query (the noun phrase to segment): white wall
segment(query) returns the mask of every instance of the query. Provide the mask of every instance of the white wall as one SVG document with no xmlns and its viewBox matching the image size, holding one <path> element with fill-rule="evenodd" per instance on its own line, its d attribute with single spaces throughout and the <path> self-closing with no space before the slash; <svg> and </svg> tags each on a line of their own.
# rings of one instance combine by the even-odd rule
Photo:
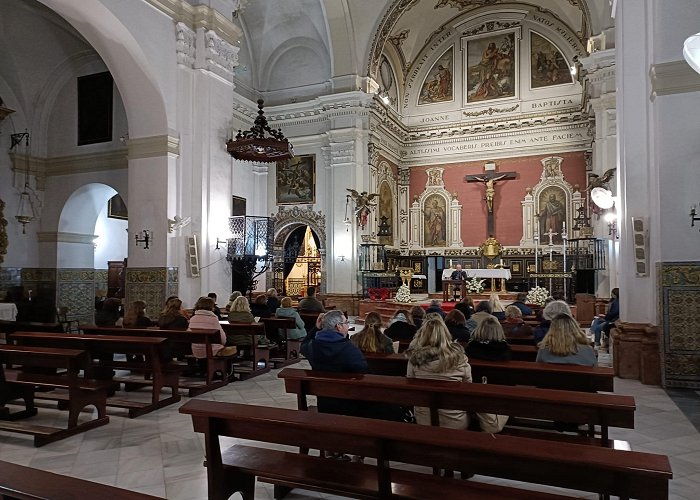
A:
<svg viewBox="0 0 700 500">
<path fill-rule="evenodd" d="M 127 257 L 128 247 L 128 236 L 127 231 L 128 221 L 117 219 L 107 217 L 107 204 L 105 203 L 103 208 L 98 217 L 95 226 L 94 234 L 100 236 L 95 240 L 94 261 L 94 269 L 107 269 L 108 265 L 108 261 L 120 261 Z"/>
</svg>

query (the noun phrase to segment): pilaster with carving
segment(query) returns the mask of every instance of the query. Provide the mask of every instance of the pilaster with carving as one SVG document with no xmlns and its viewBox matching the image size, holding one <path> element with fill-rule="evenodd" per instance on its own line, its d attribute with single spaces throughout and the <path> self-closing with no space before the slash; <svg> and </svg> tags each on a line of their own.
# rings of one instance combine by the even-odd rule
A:
<svg viewBox="0 0 700 500">
<path fill-rule="evenodd" d="M 410 204 L 409 195 L 410 173 L 410 168 L 398 168 L 398 236 L 399 248 L 403 256 L 408 254 L 410 237 L 409 236 L 410 229 L 409 222 L 409 210 Z"/>
<path fill-rule="evenodd" d="M 177 63 L 193 69 L 195 58 L 195 32 L 184 23 L 178 22 L 176 25 L 176 45 Z"/>
</svg>

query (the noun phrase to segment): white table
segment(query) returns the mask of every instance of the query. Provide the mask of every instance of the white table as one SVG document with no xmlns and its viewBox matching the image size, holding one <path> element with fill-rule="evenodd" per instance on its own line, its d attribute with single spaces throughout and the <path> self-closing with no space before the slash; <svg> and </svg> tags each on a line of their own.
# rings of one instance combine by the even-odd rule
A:
<svg viewBox="0 0 700 500">
<path fill-rule="evenodd" d="M 506 292 L 505 280 L 512 278 L 510 269 L 498 268 L 500 269 L 463 269 L 466 273 L 468 279 L 475 278 L 473 277 L 492 279 L 491 286 L 492 291 L 496 291 L 495 283 L 494 279 L 501 279 L 501 288 L 500 292 Z M 443 280 L 447 280 L 451 278 L 452 273 L 455 269 L 444 269 L 442 276 Z"/>
<path fill-rule="evenodd" d="M 18 311 L 16 305 L 13 303 L 0 303 L 0 320 L 15 321 Z"/>
</svg>

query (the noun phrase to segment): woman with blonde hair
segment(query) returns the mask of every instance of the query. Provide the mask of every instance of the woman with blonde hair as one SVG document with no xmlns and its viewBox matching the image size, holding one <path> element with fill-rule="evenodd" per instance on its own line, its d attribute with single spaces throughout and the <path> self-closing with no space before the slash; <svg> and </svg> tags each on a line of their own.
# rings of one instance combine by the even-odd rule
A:
<svg viewBox="0 0 700 500">
<path fill-rule="evenodd" d="M 305 338 L 307 334 L 304 322 L 295 308 L 292 307 L 292 299 L 289 297 L 284 297 L 281 301 L 280 307 L 276 309 L 275 316 L 278 318 L 292 318 L 295 322 L 295 328 L 287 329 L 286 337 L 294 340 Z M 280 338 L 284 338 L 285 332 L 280 328 L 278 334 Z"/>
<path fill-rule="evenodd" d="M 542 311 L 542 321 L 533 331 L 533 339 L 536 344 L 542 341 L 549 329 L 552 319 L 558 315 L 563 314 L 572 316 L 570 308 L 566 302 L 559 300 L 553 300 L 547 303 Z"/>
<path fill-rule="evenodd" d="M 370 312 L 365 316 L 364 328 L 359 332 L 351 337 L 351 342 L 359 348 L 364 353 L 394 353 L 392 339 L 381 332 L 382 320 L 380 314 L 376 312 Z"/>
<path fill-rule="evenodd" d="M 189 322 L 186 316 L 184 315 L 182 307 L 182 301 L 176 297 L 171 297 L 167 302 L 158 319 L 158 326 L 163 329 L 187 330 Z"/>
<path fill-rule="evenodd" d="M 462 347 L 458 344 L 452 341 L 452 336 L 441 318 L 437 315 L 432 317 L 427 316 L 410 345 L 406 353 L 408 357 L 407 377 L 412 378 L 451 380 L 462 382 L 472 382 L 470 365 Z M 439 412 L 440 426 L 461 429 L 466 429 L 469 423 L 467 412 L 459 410 L 441 410 Z M 430 412 L 427 407 L 414 407 L 416 421 L 422 425 L 431 425 Z"/>
<path fill-rule="evenodd" d="M 522 318 L 523 314 L 520 308 L 514 305 L 510 305 L 505 308 L 505 314 L 506 318 L 504 324 L 503 323 L 504 333 L 508 336 L 528 337 L 532 335 L 532 327 L 524 322 Z"/>
<path fill-rule="evenodd" d="M 228 319 L 228 323 L 253 323 L 255 319 L 251 311 L 247 297 L 241 295 L 234 299 L 229 310 Z M 227 345 L 234 345 L 240 348 L 252 345 L 250 335 L 227 335 Z M 257 337 L 258 345 L 264 346 L 275 347 L 277 345 L 272 344 L 264 334 Z"/>
<path fill-rule="evenodd" d="M 466 354 L 471 358 L 481 359 L 490 361 L 507 360 L 511 359 L 511 354 L 510 347 L 505 338 L 503 327 L 495 317 L 490 317 L 484 319 L 479 325 L 473 333 L 471 338 L 465 349 Z"/>
<path fill-rule="evenodd" d="M 139 300 L 132 302 L 132 303 L 125 315 L 122 324 L 124 328 L 146 328 L 152 326 L 152 322 L 145 314 L 146 304 L 144 301 Z"/>
<path fill-rule="evenodd" d="M 505 321 L 506 318 L 505 313 L 505 309 L 497 293 L 491 293 L 489 299 L 489 304 L 491 308 L 491 314 L 496 317 L 500 321 Z"/>
<path fill-rule="evenodd" d="M 590 366 L 597 366 L 596 354 L 587 338 L 576 320 L 567 314 L 559 314 L 552 319 L 549 330 L 542 341 L 538 345 L 539 349 L 537 354 L 536 361 L 546 363 L 570 364 Z"/>
</svg>

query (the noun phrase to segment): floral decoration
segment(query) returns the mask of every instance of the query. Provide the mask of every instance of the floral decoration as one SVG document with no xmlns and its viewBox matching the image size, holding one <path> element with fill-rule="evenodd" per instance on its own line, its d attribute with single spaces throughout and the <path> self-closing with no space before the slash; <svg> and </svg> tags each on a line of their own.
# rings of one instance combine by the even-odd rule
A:
<svg viewBox="0 0 700 500">
<path fill-rule="evenodd" d="M 401 303 L 408 303 L 412 301 L 410 290 L 409 286 L 405 285 L 401 285 L 398 289 L 397 293 L 394 300 Z"/>
<path fill-rule="evenodd" d="M 391 296 L 391 291 L 387 288 L 383 287 L 381 288 L 368 288 L 367 291 L 368 295 L 371 300 L 385 300 Z"/>
<path fill-rule="evenodd" d="M 466 287 L 468 292 L 472 294 L 479 294 L 484 291 L 484 287 L 485 279 L 478 279 L 477 277 L 473 277 L 466 281 Z"/>
<path fill-rule="evenodd" d="M 545 300 L 550 296 L 549 292 L 545 287 L 536 286 L 529 290 L 526 299 L 527 303 L 534 304 L 542 306 L 545 304 Z"/>
</svg>

